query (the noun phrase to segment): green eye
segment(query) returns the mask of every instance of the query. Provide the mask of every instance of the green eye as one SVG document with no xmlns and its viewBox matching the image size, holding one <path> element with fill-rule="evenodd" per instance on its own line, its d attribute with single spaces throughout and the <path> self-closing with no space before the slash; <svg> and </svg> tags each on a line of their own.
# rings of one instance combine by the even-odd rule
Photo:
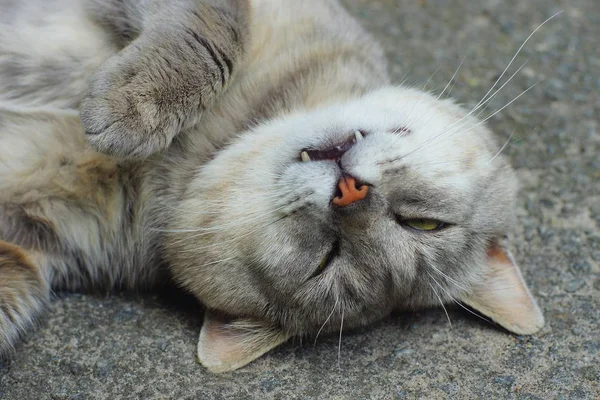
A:
<svg viewBox="0 0 600 400">
<path fill-rule="evenodd" d="M 421 231 L 431 231 L 438 230 L 445 226 L 444 222 L 438 220 L 428 219 L 406 219 L 398 221 L 402 224 L 414 229 Z"/>
</svg>

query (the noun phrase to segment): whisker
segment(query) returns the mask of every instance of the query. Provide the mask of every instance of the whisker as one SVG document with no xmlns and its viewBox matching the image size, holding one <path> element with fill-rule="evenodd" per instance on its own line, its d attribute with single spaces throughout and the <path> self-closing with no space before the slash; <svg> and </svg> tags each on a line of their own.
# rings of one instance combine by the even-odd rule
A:
<svg viewBox="0 0 600 400">
<path fill-rule="evenodd" d="M 473 311 L 466 307 L 459 301 L 453 298 L 451 299 L 459 306 L 468 312 L 477 317 L 491 324 L 495 323 L 494 322 Z"/>
<path fill-rule="evenodd" d="M 488 104 L 516 75 L 526 64 L 528 62 L 525 62 L 512 74 L 506 82 L 502 85 L 487 99 L 483 103 L 479 103 L 468 113 L 457 121 L 453 123 L 448 127 L 432 137 L 426 140 L 418 147 L 411 152 L 406 155 L 406 157 L 416 152 L 431 143 L 441 143 L 443 140 L 437 142 L 433 142 L 442 136 L 451 132 L 447 137 L 451 137 L 458 133 L 462 127 L 464 127 L 468 118 L 472 115 L 480 108 L 484 105 Z M 478 127 L 478 124 L 474 125 Z"/>
<path fill-rule="evenodd" d="M 412 124 L 414 120 L 414 112 L 416 108 L 421 102 L 421 100 L 417 100 L 413 105 L 413 106 L 406 116 L 406 118 L 407 122 L 406 122 L 405 126 L 410 129 L 410 127 Z M 401 136 L 399 136 L 396 140 L 397 143 L 398 139 L 399 141 Z"/>
<path fill-rule="evenodd" d="M 423 86 L 422 90 L 425 91 L 427 86 L 436 74 L 440 69 L 442 67 L 438 66 L 434 71 L 427 81 L 425 83 Z"/>
<path fill-rule="evenodd" d="M 195 251 L 201 250 L 205 250 L 213 248 L 221 247 L 225 244 L 228 244 L 234 242 L 239 239 L 253 234 L 273 224 L 278 222 L 287 217 L 287 214 L 268 223 L 263 226 L 259 226 L 242 235 L 238 235 L 235 237 L 228 240 L 220 241 L 220 242 L 201 247 L 196 247 Z M 191 240 L 198 237 L 203 235 L 193 235 L 191 236 L 182 238 L 178 240 L 173 242 L 173 244 L 178 244 L 182 242 L 187 240 Z"/>
<path fill-rule="evenodd" d="M 500 154 L 507 146 L 513 136 L 515 132 L 514 130 L 513 130 L 504 144 L 499 150 L 489 161 L 489 163 L 491 163 L 493 162 L 495 158 L 497 158 Z"/>
<path fill-rule="evenodd" d="M 495 91 L 494 90 L 522 50 L 535 33 L 541 29 L 545 24 L 563 12 L 562 10 L 548 18 L 534 29 L 530 35 L 523 42 L 513 56 L 499 77 L 492 86 L 477 104 L 473 108 L 470 112 L 459 120 L 448 127 L 438 134 L 427 140 L 414 150 L 405 156 L 407 156 L 421 149 L 432 141 L 443 135 L 456 127 L 459 129 L 463 126 L 459 125 L 476 111 L 498 94 L 501 89 L 525 66 L 526 62 L 514 73 L 512 75 L 500 88 Z M 507 107 L 510 103 L 509 103 L 496 112 L 496 113 Z M 529 90 L 528 88 L 525 92 Z"/>
<path fill-rule="evenodd" d="M 340 364 L 341 358 L 341 351 L 342 335 L 344 319 L 344 311 L 342 308 L 341 320 L 339 337 L 338 344 L 338 357 L 337 359 L 338 369 L 341 369 L 341 362 Z"/>
<path fill-rule="evenodd" d="M 511 82 L 514 77 L 525 67 L 530 60 L 532 58 L 529 58 L 504 82 L 501 86 L 482 103 L 477 105 L 473 108 L 472 112 L 476 111 L 484 105 L 486 105 L 477 116 L 481 114 L 487 107 L 490 103 L 490 102 L 507 84 Z"/>
<path fill-rule="evenodd" d="M 428 283 L 429 285 L 432 289 L 434 293 L 438 299 L 445 313 L 449 324 L 452 329 L 452 324 L 448 313 L 444 304 L 439 295 L 433 286 L 429 281 Z"/>
<path fill-rule="evenodd" d="M 528 92 L 534 87 L 542 81 L 538 81 L 530 86 L 513 99 L 508 103 L 488 116 L 484 119 L 473 125 L 466 130 L 461 132 L 464 133 L 469 132 L 474 129 L 482 125 L 497 114 L 502 111 L 513 103 Z M 444 141 L 458 133 L 462 131 L 456 130 L 441 140 L 438 141 L 433 144 L 434 146 L 440 144 Z M 420 147 L 414 150 L 407 155 L 409 155 L 415 152 L 424 146 L 420 146 Z M 439 137 L 441 135 L 437 135 L 435 138 Z"/>
<path fill-rule="evenodd" d="M 465 55 L 459 65 L 450 79 L 442 91 L 437 98 L 437 100 L 441 100 L 440 99 L 448 88 L 452 81 L 454 80 L 467 57 L 466 55 Z"/>
<path fill-rule="evenodd" d="M 191 238 L 196 238 L 205 234 L 208 235 L 213 233 L 217 233 L 222 232 L 229 229 L 233 227 L 239 226 L 255 220 L 263 218 L 288 206 L 288 203 L 275 209 L 256 215 L 244 219 L 240 219 L 217 226 L 205 228 L 183 229 L 153 229 L 156 231 L 168 233 L 195 233 Z"/>
<path fill-rule="evenodd" d="M 449 294 L 447 290 L 444 288 L 428 273 L 428 274 L 432 280 L 433 279 L 437 286 L 446 293 L 447 296 L 455 303 L 465 310 L 481 319 L 490 323 L 494 323 L 493 322 L 477 313 L 471 310 L 466 307 L 459 301 Z"/>
<path fill-rule="evenodd" d="M 527 37 L 518 49 L 502 73 L 493 85 L 480 101 L 477 105 L 481 104 L 492 91 L 494 88 L 503 77 L 514 61 L 520 53 L 523 48 L 538 30 L 542 28 L 545 24 L 563 12 L 563 9 L 554 14 L 548 18 L 534 29 L 531 34 Z"/>
<path fill-rule="evenodd" d="M 453 283 L 456 287 L 462 290 L 467 290 L 464 286 L 457 281 L 451 277 L 444 273 L 436 267 L 434 265 L 430 265 L 430 266 L 433 270 L 439 274 L 449 282 Z"/>
<path fill-rule="evenodd" d="M 333 308 L 331 312 L 328 316 L 327 318 L 320 328 L 317 333 L 313 344 L 313 348 L 315 347 L 319 336 L 322 330 L 329 321 L 336 310 L 338 303 L 339 297 L 338 299 L 336 295 L 336 300 L 334 304 Z"/>
<path fill-rule="evenodd" d="M 517 100 L 522 96 L 528 92 L 534 87 L 542 81 L 538 81 L 530 86 L 512 100 L 508 103 L 485 118 L 478 123 L 469 128 L 466 132 L 467 132 L 483 124 L 491 118 L 509 106 Z"/>
<path fill-rule="evenodd" d="M 214 200 L 206 201 L 206 200 L 202 202 L 203 209 L 198 211 L 193 211 L 181 209 L 169 204 L 163 204 L 168 208 L 175 211 L 187 214 L 199 215 L 203 215 L 222 214 L 222 211 L 211 211 L 210 208 L 215 208 L 230 204 L 227 200 L 219 201 Z M 260 200 L 266 200 L 279 199 L 289 192 L 288 190 L 280 190 L 282 191 L 272 193 L 266 196 L 262 195 Z M 262 187 L 269 187 L 267 185 Z"/>
<path fill-rule="evenodd" d="M 452 97 L 450 97 L 452 91 L 455 86 L 458 79 L 454 79 L 454 81 L 453 81 L 451 86 L 450 87 L 446 96 L 447 99 Z"/>
</svg>

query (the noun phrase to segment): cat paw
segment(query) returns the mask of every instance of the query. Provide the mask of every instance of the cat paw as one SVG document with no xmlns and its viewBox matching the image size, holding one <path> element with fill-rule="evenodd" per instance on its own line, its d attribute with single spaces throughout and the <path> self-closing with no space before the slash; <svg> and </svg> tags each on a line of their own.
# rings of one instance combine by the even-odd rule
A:
<svg viewBox="0 0 600 400">
<path fill-rule="evenodd" d="M 81 106 L 81 120 L 91 147 L 100 152 L 114 156 L 132 159 L 144 158 L 167 148 L 177 133 L 182 129 L 187 113 L 174 90 L 178 88 L 169 87 L 169 73 L 159 64 L 155 62 L 140 49 L 131 46 L 127 49 L 110 59 L 96 72 L 91 81 L 89 91 Z"/>
</svg>

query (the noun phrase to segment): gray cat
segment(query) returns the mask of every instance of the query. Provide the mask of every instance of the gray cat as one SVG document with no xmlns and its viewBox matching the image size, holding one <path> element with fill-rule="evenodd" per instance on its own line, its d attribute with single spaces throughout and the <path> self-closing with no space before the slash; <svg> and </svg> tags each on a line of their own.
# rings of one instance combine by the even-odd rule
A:
<svg viewBox="0 0 600 400">
<path fill-rule="evenodd" d="M 472 307 L 514 333 L 531 334 L 543 327 L 544 319 L 507 248 L 506 234 L 513 223 L 516 178 L 484 124 L 451 102 L 420 91 L 390 85 L 381 48 L 335 0 L 0 0 L 0 351 L 7 354 L 49 303 L 51 290 L 83 290 L 100 287 L 149 288 L 171 278 L 208 307 L 198 346 L 199 361 L 214 373 L 237 369 L 290 338 L 362 326 L 385 317 L 392 311 L 459 302 Z"/>
</svg>

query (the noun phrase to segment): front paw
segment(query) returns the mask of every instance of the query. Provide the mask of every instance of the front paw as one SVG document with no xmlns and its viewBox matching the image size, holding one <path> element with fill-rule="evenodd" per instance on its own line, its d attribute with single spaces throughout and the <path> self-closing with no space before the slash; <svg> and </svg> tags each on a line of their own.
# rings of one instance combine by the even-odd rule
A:
<svg viewBox="0 0 600 400">
<path fill-rule="evenodd" d="M 167 148 L 175 136 L 189 120 L 189 104 L 183 104 L 176 85 L 169 85 L 169 71 L 135 46 L 131 47 L 107 61 L 92 78 L 88 95 L 83 101 L 81 107 L 81 119 L 90 145 L 97 151 L 115 156 L 132 159 L 144 158 Z"/>
<path fill-rule="evenodd" d="M 176 127 L 161 120 L 153 104 L 138 101 L 130 92 L 124 89 L 112 91 L 108 96 L 86 98 L 82 106 L 81 117 L 89 143 L 96 151 L 115 156 L 133 159 L 147 157 L 166 148 L 177 132 Z"/>
</svg>

